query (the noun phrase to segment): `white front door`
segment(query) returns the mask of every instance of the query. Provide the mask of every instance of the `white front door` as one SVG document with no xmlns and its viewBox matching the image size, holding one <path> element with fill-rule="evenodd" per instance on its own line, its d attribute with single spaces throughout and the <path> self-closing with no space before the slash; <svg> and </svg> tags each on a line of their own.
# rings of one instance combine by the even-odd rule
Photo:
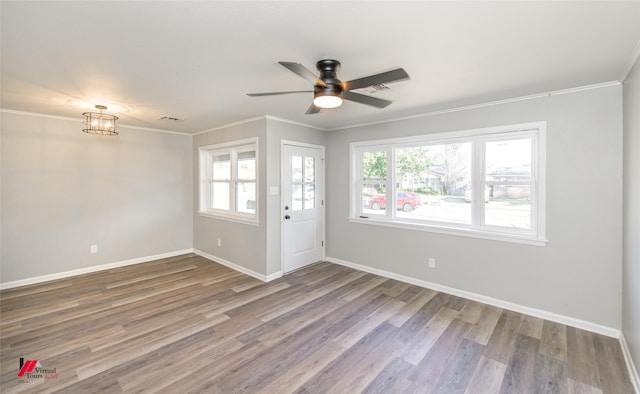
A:
<svg viewBox="0 0 640 394">
<path fill-rule="evenodd" d="M 323 147 L 307 146 L 301 146 L 284 143 L 283 148 L 283 207 L 282 211 L 283 229 L 283 271 L 287 273 L 305 266 L 322 260 L 324 256 L 324 151 Z"/>
</svg>

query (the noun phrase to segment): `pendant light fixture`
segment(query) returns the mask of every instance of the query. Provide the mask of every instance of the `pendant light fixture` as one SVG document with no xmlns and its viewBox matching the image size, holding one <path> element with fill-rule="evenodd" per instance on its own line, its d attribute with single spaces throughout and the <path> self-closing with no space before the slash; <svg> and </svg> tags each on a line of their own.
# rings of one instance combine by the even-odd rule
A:
<svg viewBox="0 0 640 394">
<path fill-rule="evenodd" d="M 117 130 L 115 132 L 117 116 L 103 113 L 103 110 L 107 110 L 107 107 L 103 105 L 95 105 L 95 108 L 99 110 L 99 112 L 86 112 L 82 115 L 86 118 L 85 123 L 86 127 L 83 132 L 92 134 L 103 135 L 118 135 Z"/>
</svg>

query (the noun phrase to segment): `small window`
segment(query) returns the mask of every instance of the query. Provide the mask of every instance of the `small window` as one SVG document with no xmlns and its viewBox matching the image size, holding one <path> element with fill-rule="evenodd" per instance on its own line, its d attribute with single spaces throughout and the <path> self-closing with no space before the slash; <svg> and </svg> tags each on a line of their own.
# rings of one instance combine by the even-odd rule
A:
<svg viewBox="0 0 640 394">
<path fill-rule="evenodd" d="M 545 212 L 545 157 L 544 153 L 545 123 L 537 123 L 487 129 L 436 134 L 407 138 L 351 143 L 352 166 L 351 219 L 359 222 L 457 234 L 542 245 L 546 241 L 544 224 Z"/>
<path fill-rule="evenodd" d="M 199 149 L 200 171 L 200 206 L 199 213 L 203 215 L 241 222 L 257 223 L 257 141 L 253 139 L 235 143 L 206 146 Z"/>
</svg>

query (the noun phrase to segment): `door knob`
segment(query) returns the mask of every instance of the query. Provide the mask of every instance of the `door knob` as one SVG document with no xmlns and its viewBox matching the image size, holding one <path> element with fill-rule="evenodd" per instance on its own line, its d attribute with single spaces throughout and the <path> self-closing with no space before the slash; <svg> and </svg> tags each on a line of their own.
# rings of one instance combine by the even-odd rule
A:
<svg viewBox="0 0 640 394">
<path fill-rule="evenodd" d="M 289 210 L 289 206 L 285 206 L 284 208 L 285 210 Z"/>
<path fill-rule="evenodd" d="M 285 220 L 289 220 L 290 219 L 290 215 L 286 215 L 284 216 Z"/>
</svg>

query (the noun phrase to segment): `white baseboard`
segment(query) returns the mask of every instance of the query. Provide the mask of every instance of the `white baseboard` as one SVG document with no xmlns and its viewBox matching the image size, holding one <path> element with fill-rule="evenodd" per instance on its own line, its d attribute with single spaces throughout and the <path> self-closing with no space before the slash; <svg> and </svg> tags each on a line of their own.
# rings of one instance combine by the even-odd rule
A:
<svg viewBox="0 0 640 394">
<path fill-rule="evenodd" d="M 590 322 L 546 311 L 528 307 L 494 298 L 462 290 L 449 287 L 426 281 L 354 263 L 331 257 L 326 257 L 327 261 L 362 271 L 397 280 L 407 283 L 476 301 L 486 304 L 540 318 L 596 333 L 615 338 L 620 338 L 621 333 L 620 330 L 604 326 Z"/>
<path fill-rule="evenodd" d="M 228 267 L 237 271 L 255 278 L 260 280 L 264 282 L 268 282 L 275 279 L 282 277 L 282 272 L 277 272 L 273 274 L 269 275 L 264 275 L 249 269 L 216 256 L 207 253 L 194 248 L 193 253 L 201 256 L 218 263 Z"/>
<path fill-rule="evenodd" d="M 193 253 L 193 249 L 185 249 L 183 250 L 148 256 L 111 263 L 95 266 L 57 273 L 8 282 L 0 283 L 0 290 L 35 284 L 52 280 L 66 278 L 83 274 L 136 264 L 177 256 L 190 253 Z"/>
<path fill-rule="evenodd" d="M 628 369 L 631 381 L 634 387 L 636 393 L 640 394 L 640 376 L 631 356 L 630 350 L 628 347 L 624 334 L 622 333 L 620 336 L 620 343 L 622 350 L 623 355 Z"/>
<path fill-rule="evenodd" d="M 201 256 L 253 277 L 262 281 L 267 282 L 280 278 L 283 274 L 279 271 L 270 275 L 264 275 L 223 259 L 195 249 L 185 249 L 182 250 L 127 260 L 95 266 L 57 273 L 8 282 L 0 283 L 0 290 L 40 283 L 57 279 L 61 279 L 88 273 L 96 272 L 114 268 L 137 264 L 161 259 L 173 257 L 190 253 L 194 253 Z"/>
<path fill-rule="evenodd" d="M 281 271 L 279 271 L 275 273 L 267 276 L 266 278 L 266 282 L 270 282 L 271 281 L 282 277 L 283 276 L 283 272 Z"/>
</svg>

